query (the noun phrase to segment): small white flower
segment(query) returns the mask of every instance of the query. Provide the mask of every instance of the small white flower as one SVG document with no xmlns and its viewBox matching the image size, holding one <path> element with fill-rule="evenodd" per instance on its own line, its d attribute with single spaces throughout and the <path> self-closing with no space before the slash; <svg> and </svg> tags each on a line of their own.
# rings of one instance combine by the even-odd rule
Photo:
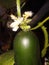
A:
<svg viewBox="0 0 49 65">
<path fill-rule="evenodd" d="M 12 27 L 12 28 L 19 25 L 23 20 L 23 18 L 17 18 L 17 20 L 15 20 L 15 18 L 13 23 L 11 23 L 10 27 Z"/>
<path fill-rule="evenodd" d="M 26 11 L 25 13 L 24 11 L 23 17 L 27 18 L 32 16 L 33 14 L 33 12 L 31 11 Z"/>
<path fill-rule="evenodd" d="M 33 12 L 32 14 L 32 11 L 26 11 L 24 14 L 27 16 L 32 16 Z"/>
<path fill-rule="evenodd" d="M 15 15 L 11 14 L 10 16 L 12 20 L 13 18 L 14 22 L 11 23 L 10 26 L 11 27 L 13 31 L 17 31 L 19 28 L 19 27 L 24 30 L 29 30 L 30 28 L 31 27 L 27 25 L 28 23 L 29 21 L 30 23 L 30 19 L 27 18 L 30 17 L 33 15 L 32 11 L 26 11 L 25 13 L 24 11 L 23 17 L 18 17 L 18 19 Z"/>
<path fill-rule="evenodd" d="M 48 65 L 48 59 L 46 57 L 45 60 L 44 65 Z"/>
<path fill-rule="evenodd" d="M 15 19 L 15 17 L 12 17 L 15 15 L 11 15 L 11 18 L 15 21 L 11 23 L 10 26 L 11 27 L 13 31 L 17 31 L 19 27 L 19 24 L 23 21 L 23 17 L 18 17 L 20 18 Z"/>
<path fill-rule="evenodd" d="M 46 59 L 45 57 L 45 61 L 48 61 L 47 57 Z"/>
</svg>

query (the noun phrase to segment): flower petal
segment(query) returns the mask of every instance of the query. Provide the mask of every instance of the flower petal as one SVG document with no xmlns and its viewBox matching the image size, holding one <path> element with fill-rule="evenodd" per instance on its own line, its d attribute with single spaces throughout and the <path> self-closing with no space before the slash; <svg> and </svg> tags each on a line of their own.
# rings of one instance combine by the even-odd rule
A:
<svg viewBox="0 0 49 65">
<path fill-rule="evenodd" d="M 18 19 L 17 18 L 15 15 L 11 14 L 10 16 L 12 20 L 13 19 L 14 21 L 14 19 Z"/>
<path fill-rule="evenodd" d="M 16 20 L 20 23 L 19 24 L 23 21 L 23 17 L 20 17 Z"/>
<path fill-rule="evenodd" d="M 23 17 L 27 17 L 27 18 L 32 16 L 34 13 L 31 11 L 26 11 L 25 13 L 24 11 Z"/>
<path fill-rule="evenodd" d="M 11 29 L 12 28 L 18 25 L 16 23 L 18 22 L 14 22 L 10 24 Z"/>
<path fill-rule="evenodd" d="M 14 27 L 19 25 L 23 20 L 22 16 L 21 18 L 16 19 L 18 20 L 13 20 L 15 21 L 11 23 L 10 26 L 11 27 L 13 28 Z"/>
<path fill-rule="evenodd" d="M 32 14 L 32 11 L 28 11 L 24 13 L 26 14 L 24 15 L 32 16 L 33 12 Z"/>
<path fill-rule="evenodd" d="M 19 27 L 17 26 L 12 29 L 13 31 L 17 31 Z"/>
</svg>

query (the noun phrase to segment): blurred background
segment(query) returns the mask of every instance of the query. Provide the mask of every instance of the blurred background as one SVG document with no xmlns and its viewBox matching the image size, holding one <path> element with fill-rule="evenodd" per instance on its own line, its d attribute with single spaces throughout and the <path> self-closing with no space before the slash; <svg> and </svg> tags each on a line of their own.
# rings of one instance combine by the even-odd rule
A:
<svg viewBox="0 0 49 65">
<path fill-rule="evenodd" d="M 16 33 L 20 31 L 14 32 L 12 31 L 11 28 L 8 27 L 9 25 L 12 21 L 9 15 L 12 13 L 12 14 L 17 15 L 16 13 L 17 9 L 16 11 L 16 5 L 15 0 L 0 0 L 0 54 L 1 54 L 9 50 L 13 49 L 13 41 Z M 23 6 L 21 10 L 23 15 L 24 10 L 25 11 L 32 11 L 34 13 L 32 18 L 32 22 L 30 24 L 32 27 L 37 25 L 38 23 L 38 22 L 42 21 L 47 17 L 49 16 L 49 0 L 28 0 L 24 1 L 26 0 L 21 0 L 21 5 L 25 2 L 24 8 Z M 39 27 L 39 29 L 33 31 L 36 33 L 36 34 L 39 40 L 40 44 L 40 50 L 42 50 L 44 45 L 44 36 L 42 31 Z M 47 28 L 48 33 L 49 35 L 49 22 L 48 21 L 44 24 Z M 49 49 L 48 47 L 46 55 L 44 56 L 48 58 L 49 58 Z"/>
</svg>

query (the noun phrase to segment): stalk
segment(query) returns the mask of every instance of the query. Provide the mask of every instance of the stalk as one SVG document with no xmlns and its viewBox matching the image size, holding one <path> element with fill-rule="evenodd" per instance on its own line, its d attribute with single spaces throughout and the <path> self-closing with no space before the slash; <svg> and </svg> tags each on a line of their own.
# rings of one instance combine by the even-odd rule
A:
<svg viewBox="0 0 49 65">
<path fill-rule="evenodd" d="M 17 16 L 20 17 L 21 17 L 21 9 L 20 4 L 20 0 L 16 0 L 17 10 Z"/>
</svg>

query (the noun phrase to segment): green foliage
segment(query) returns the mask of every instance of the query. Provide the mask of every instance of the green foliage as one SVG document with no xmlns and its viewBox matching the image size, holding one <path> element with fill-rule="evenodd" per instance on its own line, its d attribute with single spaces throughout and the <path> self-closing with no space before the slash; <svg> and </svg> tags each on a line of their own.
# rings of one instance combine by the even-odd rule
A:
<svg viewBox="0 0 49 65">
<path fill-rule="evenodd" d="M 6 52 L 5 54 L 4 52 L 1 56 L 0 54 L 0 65 L 14 65 L 14 54 L 13 50 Z"/>
</svg>

